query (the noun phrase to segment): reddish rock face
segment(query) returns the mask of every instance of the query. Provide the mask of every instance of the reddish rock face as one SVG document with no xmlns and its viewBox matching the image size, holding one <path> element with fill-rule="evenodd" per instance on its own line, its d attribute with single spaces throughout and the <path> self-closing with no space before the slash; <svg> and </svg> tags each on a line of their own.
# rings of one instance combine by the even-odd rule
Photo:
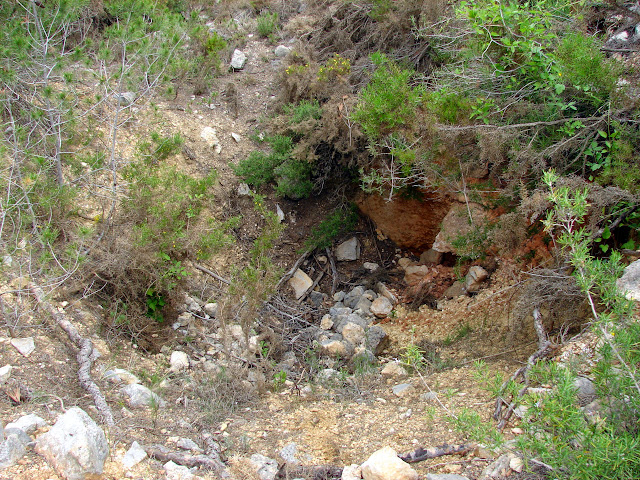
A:
<svg viewBox="0 0 640 480">
<path fill-rule="evenodd" d="M 389 203 L 386 197 L 361 193 L 356 197 L 356 203 L 362 212 L 374 221 L 380 232 L 393 241 L 400 247 L 409 249 L 418 255 L 432 246 L 436 236 L 439 232 L 441 222 L 450 209 L 451 201 L 447 198 L 429 198 L 426 194 L 423 201 L 395 196 Z"/>
</svg>

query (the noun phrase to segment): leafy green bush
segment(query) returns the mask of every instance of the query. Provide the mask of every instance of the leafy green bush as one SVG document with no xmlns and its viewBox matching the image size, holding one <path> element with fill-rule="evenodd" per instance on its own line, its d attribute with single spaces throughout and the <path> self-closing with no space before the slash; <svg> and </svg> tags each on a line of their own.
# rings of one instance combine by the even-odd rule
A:
<svg viewBox="0 0 640 480">
<path fill-rule="evenodd" d="M 383 136 L 394 130 L 410 124 L 416 115 L 416 107 L 421 103 L 421 89 L 412 87 L 409 82 L 413 72 L 407 69 L 403 69 L 380 52 L 370 55 L 376 69 L 370 82 L 359 94 L 359 100 L 353 113 L 353 120 L 359 123 L 370 142 L 374 143 Z"/>
<path fill-rule="evenodd" d="M 312 228 L 310 237 L 305 242 L 305 250 L 322 249 L 328 248 L 332 246 L 334 239 L 343 234 L 354 229 L 358 221 L 358 214 L 354 204 L 349 206 L 342 206 L 336 209 L 328 215 L 326 219 L 316 226 Z"/>
<path fill-rule="evenodd" d="M 266 38 L 273 34 L 276 30 L 278 25 L 278 14 L 274 12 L 275 13 L 266 12 L 262 12 L 257 19 L 257 28 L 259 35 Z"/>
<path fill-rule="evenodd" d="M 318 120 L 322 117 L 322 109 L 319 104 L 318 100 L 314 100 L 309 101 L 307 100 L 303 100 L 296 105 L 289 104 L 284 107 L 284 113 L 290 117 L 289 124 L 294 125 L 298 124 L 311 119 Z"/>
<path fill-rule="evenodd" d="M 271 152 L 267 153 L 256 151 L 252 152 L 247 159 L 240 161 L 236 166 L 232 167 L 235 174 L 251 185 L 261 186 L 272 181 L 276 181 L 276 193 L 281 196 L 285 196 L 295 199 L 309 197 L 314 186 L 311 180 L 312 168 L 310 163 L 292 157 L 293 141 L 291 137 L 282 135 L 275 135 L 264 138 L 266 142 L 271 146 Z"/>
</svg>

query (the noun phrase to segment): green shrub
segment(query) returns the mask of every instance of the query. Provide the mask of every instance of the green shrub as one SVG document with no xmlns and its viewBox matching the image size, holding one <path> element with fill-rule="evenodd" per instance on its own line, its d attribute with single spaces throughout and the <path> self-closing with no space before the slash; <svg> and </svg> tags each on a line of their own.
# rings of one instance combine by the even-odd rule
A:
<svg viewBox="0 0 640 480">
<path fill-rule="evenodd" d="M 257 28 L 259 35 L 266 38 L 273 34 L 276 30 L 278 25 L 278 13 L 262 12 L 257 19 Z"/>
<path fill-rule="evenodd" d="M 286 105 L 284 108 L 284 113 L 290 117 L 289 122 L 290 125 L 295 125 L 311 119 L 318 120 L 322 117 L 322 109 L 319 104 L 318 100 L 306 101 L 308 100 L 303 100 L 296 105 Z"/>
<path fill-rule="evenodd" d="M 312 192 L 314 185 L 310 178 L 312 169 L 310 163 L 304 160 L 295 159 L 291 158 L 286 161 L 277 167 L 274 171 L 276 178 L 276 193 L 281 196 L 285 196 L 295 200 L 308 197 Z"/>
<path fill-rule="evenodd" d="M 348 232 L 354 229 L 358 221 L 357 209 L 354 204 L 349 206 L 342 206 L 336 209 L 328 215 L 326 219 L 316 226 L 312 228 L 310 237 L 305 242 L 305 250 L 322 249 L 331 247 L 335 238 Z"/>
<path fill-rule="evenodd" d="M 403 69 L 388 59 L 385 55 L 378 52 L 370 56 L 376 68 L 370 83 L 359 93 L 359 100 L 353 114 L 353 120 L 359 123 L 370 142 L 374 143 L 383 136 L 392 131 L 411 124 L 416 114 L 416 109 L 421 100 L 421 89 L 412 87 L 409 82 L 413 72 L 407 69 Z"/>
</svg>

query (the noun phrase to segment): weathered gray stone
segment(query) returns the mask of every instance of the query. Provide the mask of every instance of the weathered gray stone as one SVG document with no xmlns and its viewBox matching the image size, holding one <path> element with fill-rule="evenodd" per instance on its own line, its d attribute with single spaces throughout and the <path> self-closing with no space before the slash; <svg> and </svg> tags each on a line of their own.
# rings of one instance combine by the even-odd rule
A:
<svg viewBox="0 0 640 480">
<path fill-rule="evenodd" d="M 136 99 L 136 95 L 135 92 L 127 91 L 129 92 L 123 92 L 119 94 L 117 94 L 117 98 L 118 102 L 121 106 L 129 106 L 134 103 Z"/>
<path fill-rule="evenodd" d="M 357 286 L 345 295 L 343 302 L 345 306 L 353 309 L 356 305 L 364 293 L 366 289 L 362 286 Z"/>
<path fill-rule="evenodd" d="M 458 255 L 457 249 L 452 244 L 457 238 L 466 236 L 470 234 L 476 226 L 483 224 L 486 219 L 486 214 L 481 205 L 470 203 L 472 204 L 461 204 L 453 205 L 443 220 L 440 231 L 436 237 L 432 247 L 433 250 L 444 253 L 450 252 Z M 470 222 L 469 215 L 470 211 L 473 219 L 473 223 Z"/>
<path fill-rule="evenodd" d="M 273 480 L 277 474 L 278 470 L 278 462 L 275 460 L 267 457 L 260 454 L 255 454 L 250 457 L 250 460 L 253 465 L 260 480 Z"/>
<path fill-rule="evenodd" d="M 456 281 L 448 288 L 444 291 L 443 297 L 448 298 L 456 298 L 461 296 L 466 295 L 466 291 L 464 287 L 464 283 L 461 281 Z"/>
<path fill-rule="evenodd" d="M 406 268 L 405 269 L 404 281 L 409 285 L 413 285 L 421 281 L 430 271 L 430 267 L 423 265 L 413 265 Z"/>
<path fill-rule="evenodd" d="M 440 264 L 443 254 L 442 252 L 439 252 L 431 248 L 423 252 L 420 257 L 420 263 L 425 265 L 434 264 Z"/>
<path fill-rule="evenodd" d="M 416 471 L 408 464 L 400 459 L 395 451 L 390 447 L 385 447 L 372 454 L 366 462 L 362 464 L 362 476 L 364 480 L 418 480 L 419 477 Z"/>
<path fill-rule="evenodd" d="M 12 338 L 10 342 L 12 346 L 13 346 L 17 349 L 19 353 L 26 357 L 27 357 L 35 350 L 35 346 L 33 337 L 27 337 L 23 338 Z"/>
<path fill-rule="evenodd" d="M 26 453 L 28 446 L 32 443 L 31 439 L 23 430 L 10 428 L 7 427 L 0 437 L 0 469 L 6 468 L 14 464 Z M 1 424 L 0 426 L 0 431 L 2 431 Z"/>
<path fill-rule="evenodd" d="M 13 429 L 17 429 L 21 430 L 27 434 L 31 435 L 39 429 L 47 425 L 47 422 L 42 418 L 35 414 L 29 414 L 21 417 L 14 422 L 8 423 L 5 428 L 8 430 Z"/>
<path fill-rule="evenodd" d="M 11 375 L 13 367 L 12 366 L 8 364 L 0 368 L 0 386 L 7 382 L 9 379 Z"/>
<path fill-rule="evenodd" d="M 483 268 L 479 266 L 471 266 L 465 278 L 464 287 L 466 291 L 470 293 L 474 293 L 478 291 L 489 275 L 487 271 Z"/>
<path fill-rule="evenodd" d="M 182 371 L 188 369 L 190 365 L 190 361 L 188 356 L 185 352 L 179 351 L 173 351 L 170 358 L 170 370 L 177 373 Z"/>
<path fill-rule="evenodd" d="M 337 261 L 354 261 L 360 259 L 360 243 L 356 236 L 342 243 L 336 247 L 335 253 Z"/>
<path fill-rule="evenodd" d="M 181 449 L 191 451 L 197 453 L 202 453 L 203 451 L 193 440 L 186 438 L 181 438 L 177 440 L 176 446 Z"/>
<path fill-rule="evenodd" d="M 333 381 L 340 378 L 341 374 L 337 370 L 328 368 L 319 372 L 316 376 L 316 380 L 320 383 Z"/>
<path fill-rule="evenodd" d="M 245 183 L 240 183 L 237 188 L 237 192 L 238 196 L 248 196 L 251 194 L 251 190 L 249 186 Z"/>
<path fill-rule="evenodd" d="M 336 357 L 345 358 L 349 356 L 347 344 L 345 342 L 337 340 L 327 340 L 320 343 L 321 350 L 324 354 L 332 357 Z"/>
<path fill-rule="evenodd" d="M 213 318 L 216 318 L 218 313 L 218 304 L 216 303 L 208 303 L 204 305 L 204 310 L 206 314 Z"/>
<path fill-rule="evenodd" d="M 629 300 L 640 301 L 640 259 L 633 262 L 626 267 L 622 276 L 617 281 L 617 286 L 625 295 Z"/>
<path fill-rule="evenodd" d="M 372 314 L 379 318 L 384 318 L 390 314 L 393 309 L 393 305 L 389 299 L 384 296 L 382 296 L 375 299 L 370 306 L 370 310 Z"/>
<path fill-rule="evenodd" d="M 379 282 L 375 285 L 377 290 L 380 295 L 385 297 L 390 300 L 390 302 L 394 305 L 398 303 L 398 299 L 394 293 L 390 291 L 386 285 L 381 282 Z"/>
<path fill-rule="evenodd" d="M 276 47 L 274 52 L 276 57 L 282 58 L 287 56 L 291 51 L 291 48 L 283 45 L 280 45 Z"/>
<path fill-rule="evenodd" d="M 579 376 L 574 380 L 574 386 L 577 390 L 576 393 L 578 401 L 580 406 L 583 407 L 595 401 L 597 397 L 596 393 L 596 389 L 594 383 L 589 379 L 585 377 Z"/>
<path fill-rule="evenodd" d="M 370 322 L 366 319 L 355 313 L 352 313 L 346 316 L 342 315 L 338 316 L 334 319 L 334 330 L 341 334 L 345 325 L 349 323 L 353 323 L 360 326 L 366 330 Z"/>
<path fill-rule="evenodd" d="M 333 317 L 341 315 L 348 315 L 352 313 L 353 311 L 350 307 L 340 306 L 337 304 L 335 305 L 329 309 L 329 314 Z"/>
<path fill-rule="evenodd" d="M 36 451 L 45 457 L 48 463 L 64 478 L 70 480 L 83 480 L 91 476 L 98 476 L 102 474 L 104 464 L 109 452 L 108 444 L 104 432 L 83 410 L 77 407 L 71 407 L 66 413 L 60 416 L 55 424 L 48 432 L 37 437 L 36 444 Z"/>
<path fill-rule="evenodd" d="M 372 302 L 371 300 L 367 298 L 363 295 L 355 306 L 354 310 L 362 312 L 362 314 L 367 315 L 371 314 L 370 313 L 370 309 Z"/>
<path fill-rule="evenodd" d="M 178 465 L 172 461 L 170 461 L 164 464 L 165 473 L 166 473 L 167 480 L 191 480 L 195 477 L 191 472 L 186 466 Z"/>
<path fill-rule="evenodd" d="M 389 342 L 389 340 L 386 333 L 382 327 L 378 325 L 372 325 L 366 332 L 366 340 L 365 344 L 369 350 L 371 350 L 375 355 L 379 355 L 386 347 Z"/>
<path fill-rule="evenodd" d="M 148 388 L 139 384 L 128 384 L 120 389 L 121 393 L 127 396 L 127 402 L 132 408 L 159 407 L 163 407 L 167 404 L 160 396 L 153 392 Z"/>
<path fill-rule="evenodd" d="M 338 291 L 340 292 L 336 292 L 333 296 L 333 300 L 336 302 L 341 302 L 344 300 L 346 293 L 343 291 Z"/>
<path fill-rule="evenodd" d="M 380 268 L 378 264 L 373 262 L 364 262 L 363 264 L 363 268 L 369 271 L 373 272 L 379 269 Z"/>
<path fill-rule="evenodd" d="M 503 454 L 497 459 L 486 467 L 483 471 L 480 477 L 482 480 L 489 479 L 501 479 L 508 475 L 510 471 L 510 456 L 507 454 Z"/>
<path fill-rule="evenodd" d="M 230 65 L 234 70 L 238 70 L 243 69 L 247 61 L 247 57 L 240 49 L 235 49 L 232 55 Z"/>
<path fill-rule="evenodd" d="M 407 396 L 411 394 L 415 391 L 415 387 L 412 384 L 408 383 L 403 383 L 392 387 L 392 390 L 393 394 L 399 397 L 403 397 Z"/>
<path fill-rule="evenodd" d="M 131 446 L 122 458 L 121 462 L 125 468 L 129 469 L 139 463 L 147 457 L 147 454 L 143 448 L 139 445 L 137 441 L 134 441 Z"/>
<path fill-rule="evenodd" d="M 279 455 L 287 464 L 292 465 L 299 465 L 301 462 L 296 458 L 297 448 L 297 444 L 292 442 L 286 445 L 280 450 Z"/>
<path fill-rule="evenodd" d="M 313 285 L 313 281 L 305 272 L 300 269 L 297 269 L 293 276 L 290 279 L 288 283 L 293 288 L 295 295 L 296 299 L 300 299 L 309 288 Z"/>
<path fill-rule="evenodd" d="M 136 383 L 140 383 L 140 381 L 137 377 L 126 370 L 118 368 L 106 370 L 103 375 L 104 378 L 114 383 L 124 383 L 129 384 Z"/>
</svg>

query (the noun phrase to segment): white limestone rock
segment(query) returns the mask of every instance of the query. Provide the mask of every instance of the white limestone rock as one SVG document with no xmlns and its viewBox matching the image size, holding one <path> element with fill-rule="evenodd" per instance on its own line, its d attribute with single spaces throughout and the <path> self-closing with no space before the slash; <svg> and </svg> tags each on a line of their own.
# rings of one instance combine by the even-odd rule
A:
<svg viewBox="0 0 640 480">
<path fill-rule="evenodd" d="M 379 318 L 384 318 L 388 316 L 393 309 L 393 305 L 389 299 L 384 296 L 380 296 L 373 301 L 370 307 L 370 310 L 372 314 Z"/>
<path fill-rule="evenodd" d="M 335 252 L 337 261 L 354 261 L 359 259 L 361 251 L 360 243 L 356 236 L 344 242 L 337 246 Z"/>
<path fill-rule="evenodd" d="M 21 417 L 14 422 L 8 423 L 5 428 L 8 430 L 13 429 L 17 429 L 21 430 L 27 434 L 31 435 L 39 429 L 47 425 L 47 422 L 42 418 L 35 414 L 29 414 Z"/>
<path fill-rule="evenodd" d="M 418 480 L 419 477 L 417 473 L 410 465 L 398 458 L 397 454 L 392 448 L 387 446 L 375 452 L 369 458 L 362 466 L 362 478 L 365 480 Z"/>
<path fill-rule="evenodd" d="M 247 61 L 247 57 L 245 53 L 238 49 L 235 49 L 232 55 L 230 65 L 234 70 L 238 70 L 243 69 Z"/>
<path fill-rule="evenodd" d="M 143 448 L 139 445 L 137 441 L 134 441 L 129 449 L 122 458 L 121 462 L 125 468 L 129 469 L 136 465 L 146 458 L 147 454 Z"/>
<path fill-rule="evenodd" d="M 190 361 L 188 356 L 185 352 L 179 351 L 173 351 L 170 358 L 170 371 L 177 373 L 188 369 L 190 365 Z"/>
<path fill-rule="evenodd" d="M 19 353 L 25 357 L 28 357 L 35 349 L 35 345 L 33 337 L 27 337 L 23 338 L 11 338 L 11 345 L 18 350 Z"/>
<path fill-rule="evenodd" d="M 300 299 L 309 288 L 313 285 L 313 281 L 305 272 L 298 268 L 291 278 L 288 283 L 294 289 L 296 299 Z"/>
</svg>

